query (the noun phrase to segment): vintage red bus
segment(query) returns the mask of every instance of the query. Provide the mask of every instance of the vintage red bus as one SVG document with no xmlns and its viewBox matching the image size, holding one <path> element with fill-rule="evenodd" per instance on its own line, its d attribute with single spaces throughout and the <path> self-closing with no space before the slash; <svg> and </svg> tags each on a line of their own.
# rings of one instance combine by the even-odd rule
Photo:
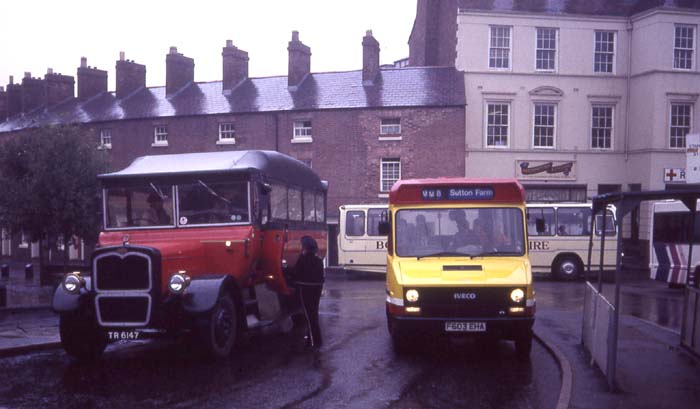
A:
<svg viewBox="0 0 700 409">
<path fill-rule="evenodd" d="M 110 341 L 139 339 L 150 336 L 190 332 L 200 341 L 204 351 L 215 358 L 228 355 L 242 331 L 272 322 L 288 313 L 293 292 L 285 278 L 286 269 L 294 265 L 301 249 L 300 239 L 307 234 L 319 243 L 319 256 L 324 257 L 327 244 L 325 225 L 327 183 L 301 162 L 277 152 L 267 151 L 229 151 L 224 152 L 145 156 L 137 159 L 124 170 L 99 176 L 103 184 L 104 231 L 100 235 L 98 246 L 92 255 L 90 274 L 71 273 L 65 276 L 55 292 L 52 308 L 60 314 L 61 343 L 68 354 L 79 359 L 98 358 Z"/>
</svg>

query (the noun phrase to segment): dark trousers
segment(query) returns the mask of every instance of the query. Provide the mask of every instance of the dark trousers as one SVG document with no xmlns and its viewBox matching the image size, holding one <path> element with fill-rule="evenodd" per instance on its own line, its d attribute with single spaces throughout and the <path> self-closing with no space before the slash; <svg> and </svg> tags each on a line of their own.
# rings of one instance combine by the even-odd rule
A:
<svg viewBox="0 0 700 409">
<path fill-rule="evenodd" d="M 308 338 L 310 345 L 317 347 L 322 345 L 322 340 L 319 322 L 319 306 L 322 289 L 322 285 L 313 286 L 303 285 L 299 285 L 298 288 L 307 324 Z"/>
</svg>

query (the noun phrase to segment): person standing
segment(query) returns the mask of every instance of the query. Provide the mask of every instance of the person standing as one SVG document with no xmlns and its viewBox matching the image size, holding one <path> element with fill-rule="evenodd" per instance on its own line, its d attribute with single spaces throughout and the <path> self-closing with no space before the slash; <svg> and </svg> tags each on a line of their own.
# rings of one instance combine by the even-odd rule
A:
<svg viewBox="0 0 700 409">
<path fill-rule="evenodd" d="M 318 250 L 318 246 L 315 240 L 309 236 L 301 237 L 302 253 L 295 266 L 292 277 L 298 290 L 307 324 L 307 345 L 313 348 L 319 348 L 322 344 L 322 338 L 319 323 L 319 306 L 324 280 L 324 274 L 323 261 L 316 254 Z"/>
</svg>

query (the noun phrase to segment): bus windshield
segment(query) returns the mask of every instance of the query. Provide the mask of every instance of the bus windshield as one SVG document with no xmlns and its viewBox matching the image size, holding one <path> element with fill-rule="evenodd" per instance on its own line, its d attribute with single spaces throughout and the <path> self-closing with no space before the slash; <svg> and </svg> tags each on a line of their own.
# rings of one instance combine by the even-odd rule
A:
<svg viewBox="0 0 700 409">
<path fill-rule="evenodd" d="M 404 257 L 425 257 L 446 255 L 463 256 L 523 256 L 525 249 L 525 237 L 523 227 L 523 215 L 521 210 L 516 208 L 433 208 L 431 209 L 404 209 L 397 212 L 395 228 L 396 240 L 396 255 Z"/>
<path fill-rule="evenodd" d="M 247 182 L 228 182 L 208 183 L 198 180 L 194 183 L 178 185 L 178 225 L 224 224 L 229 223 L 240 223 L 249 221 Z"/>
<path fill-rule="evenodd" d="M 173 185 L 159 185 L 147 183 L 141 186 L 109 188 L 105 190 L 106 213 L 106 228 L 158 227 L 172 226 L 174 222 L 173 217 Z"/>
</svg>

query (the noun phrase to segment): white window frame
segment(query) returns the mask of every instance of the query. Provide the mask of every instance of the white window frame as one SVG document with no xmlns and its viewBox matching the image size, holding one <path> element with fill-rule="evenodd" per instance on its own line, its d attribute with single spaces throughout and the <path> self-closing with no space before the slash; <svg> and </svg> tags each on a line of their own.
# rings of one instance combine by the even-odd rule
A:
<svg viewBox="0 0 700 409">
<path fill-rule="evenodd" d="M 508 149 L 510 146 L 511 137 L 512 115 L 512 106 L 511 101 L 488 100 L 490 101 L 485 101 L 484 118 L 484 146 L 488 148 L 499 149 Z M 506 129 L 506 145 L 489 144 L 489 105 L 506 105 L 508 108 L 507 120 Z"/>
<path fill-rule="evenodd" d="M 547 149 L 552 150 L 556 148 L 557 136 L 557 129 L 558 107 L 557 103 L 549 102 L 534 102 L 532 106 L 532 122 L 531 145 L 533 149 Z M 540 145 L 535 145 L 536 137 L 536 128 L 539 126 L 536 124 L 537 106 L 547 106 L 553 108 L 553 124 L 551 125 L 552 131 L 552 146 Z M 539 127 L 546 128 L 550 128 L 550 126 L 547 125 Z"/>
<path fill-rule="evenodd" d="M 535 33 L 535 62 L 534 60 L 535 67 L 535 71 L 542 72 L 557 72 L 558 68 L 558 56 L 557 47 L 559 40 L 559 31 L 557 28 L 547 27 L 537 27 Z M 554 48 L 539 48 L 539 36 L 541 30 L 546 30 L 554 32 Z M 538 68 L 538 51 L 552 51 L 553 53 L 552 64 L 553 62 L 553 68 Z"/>
<path fill-rule="evenodd" d="M 674 27 L 674 43 L 673 62 L 673 66 L 674 70 L 685 71 L 690 71 L 694 70 L 695 66 L 695 57 L 696 31 L 696 26 L 687 24 L 675 24 Z M 679 37 L 677 35 L 678 29 L 687 29 L 691 30 L 690 38 L 689 39 L 692 43 L 692 47 L 677 47 L 676 44 Z M 689 60 L 690 62 L 690 67 L 680 67 L 678 63 L 681 61 L 676 57 L 676 51 L 690 51 L 690 56 Z"/>
<path fill-rule="evenodd" d="M 489 25 L 489 46 L 487 52 L 487 65 L 490 70 L 503 71 L 508 71 L 512 70 L 512 50 L 513 46 L 512 35 L 512 31 L 513 31 L 511 26 L 497 25 Z M 501 67 L 491 66 L 491 49 L 497 50 L 506 49 L 508 50 L 507 57 L 507 66 Z M 508 47 L 499 47 L 495 47 L 493 43 L 494 37 L 494 29 L 507 29 Z"/>
<path fill-rule="evenodd" d="M 692 133 L 693 131 L 694 103 L 688 102 L 675 102 L 671 101 L 669 105 L 669 109 L 668 144 L 669 149 L 685 149 L 687 145 L 687 134 Z M 683 146 L 672 146 L 671 141 L 673 137 L 672 132 L 674 128 L 681 128 L 681 127 L 673 125 L 673 106 L 689 106 L 688 125 L 688 132 L 683 136 L 684 142 Z"/>
<path fill-rule="evenodd" d="M 168 127 L 164 125 L 157 125 L 153 127 L 154 131 L 154 141 L 152 146 L 159 147 L 168 146 Z"/>
<path fill-rule="evenodd" d="M 100 132 L 100 142 L 99 149 L 111 149 L 112 147 L 112 138 L 111 129 L 101 129 Z"/>
<path fill-rule="evenodd" d="M 396 181 L 401 180 L 401 162 L 400 158 L 382 158 L 380 161 L 380 184 L 379 188 L 381 193 L 388 193 L 393 185 Z M 398 165 L 398 178 L 394 179 L 394 178 L 389 179 L 385 174 L 384 164 L 389 165 Z M 384 189 L 385 181 L 394 180 L 388 188 L 389 189 Z"/>
<path fill-rule="evenodd" d="M 401 118 L 399 117 L 389 117 L 385 118 L 380 118 L 380 135 L 383 137 L 396 137 L 402 135 Z M 389 121 L 397 122 L 399 123 L 388 123 Z M 387 121 L 387 123 L 384 122 Z"/>
<path fill-rule="evenodd" d="M 235 131 L 235 124 L 231 122 L 227 122 L 223 123 L 218 123 L 218 139 L 217 144 L 223 145 L 228 144 L 236 144 Z"/>
<path fill-rule="evenodd" d="M 20 236 L 18 246 L 18 248 L 28 248 L 29 246 L 29 241 L 27 235 L 24 230 L 21 230 L 20 232 Z"/>
<path fill-rule="evenodd" d="M 611 104 L 601 103 L 591 103 L 590 126 L 590 148 L 593 150 L 613 150 L 614 146 L 615 126 L 615 105 Z M 593 131 L 597 129 L 605 129 L 607 128 L 597 127 L 594 126 L 594 108 L 608 108 L 611 110 L 610 113 L 611 127 L 610 125 L 610 146 L 608 147 L 593 146 Z"/>
<path fill-rule="evenodd" d="M 0 255 L 7 256 L 12 256 L 12 241 L 11 232 L 6 228 L 0 228 Z"/>
<path fill-rule="evenodd" d="M 294 120 L 293 124 L 292 143 L 309 143 L 313 142 L 312 131 L 312 120 Z"/>
<path fill-rule="evenodd" d="M 594 74 L 605 75 L 611 75 L 615 74 L 616 70 L 616 66 L 617 48 L 618 38 L 617 31 L 611 30 L 594 30 L 593 53 L 593 70 Z M 596 71 L 596 54 L 599 53 L 596 49 L 597 41 L 597 33 L 612 33 L 612 38 L 613 48 L 612 52 L 605 51 L 600 53 L 605 55 L 612 54 L 611 71 Z"/>
</svg>

